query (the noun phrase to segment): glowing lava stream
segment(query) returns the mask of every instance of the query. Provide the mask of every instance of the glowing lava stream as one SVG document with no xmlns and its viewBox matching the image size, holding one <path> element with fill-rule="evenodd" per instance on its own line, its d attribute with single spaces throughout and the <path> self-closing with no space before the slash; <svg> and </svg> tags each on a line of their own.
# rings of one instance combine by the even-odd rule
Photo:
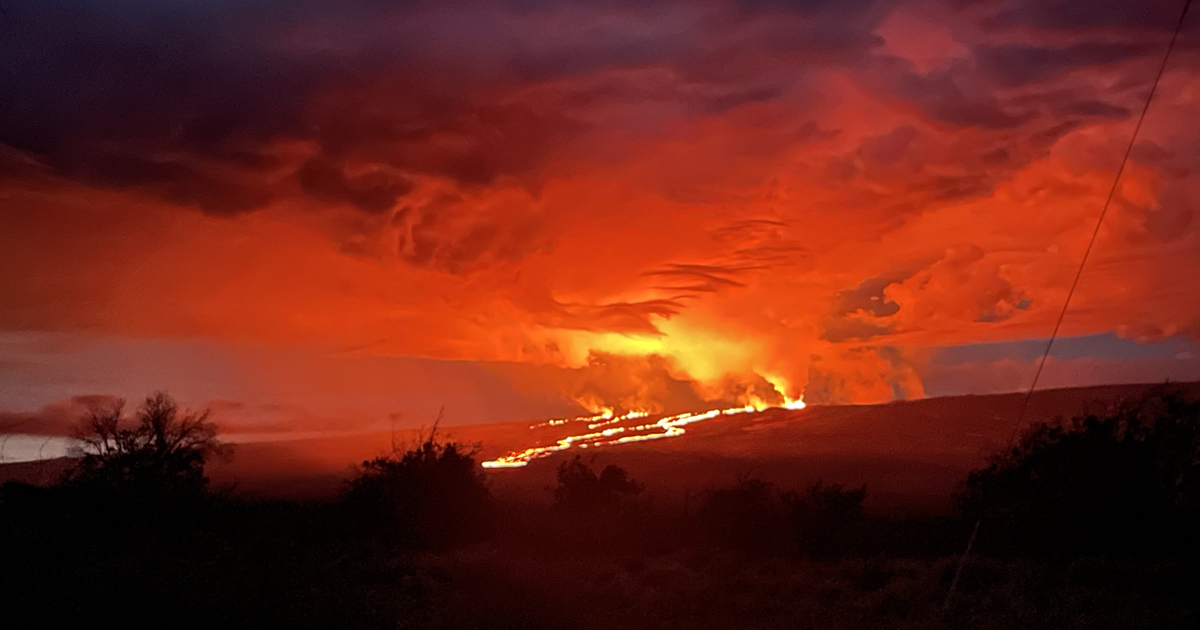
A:
<svg viewBox="0 0 1200 630">
<path fill-rule="evenodd" d="M 494 460 L 483 462 L 483 468 L 513 468 L 526 466 L 530 461 L 578 446 L 582 449 L 675 437 L 685 433 L 683 426 L 717 417 L 757 412 L 770 408 L 779 408 L 797 410 L 806 407 L 802 400 L 789 401 L 779 407 L 757 407 L 752 405 L 665 417 L 653 423 L 627 427 L 618 426 L 598 431 L 595 429 L 628 420 L 647 417 L 651 414 L 643 412 L 630 412 L 624 415 L 614 416 L 611 410 L 596 415 L 564 419 L 557 419 L 533 425 L 531 429 L 547 426 L 557 426 L 575 422 L 588 422 L 589 433 L 569 436 L 559 440 L 553 445 L 533 447 L 520 451 L 515 451 Z M 614 437 L 626 433 L 632 434 Z M 655 431 L 651 433 L 640 432 Z"/>
</svg>

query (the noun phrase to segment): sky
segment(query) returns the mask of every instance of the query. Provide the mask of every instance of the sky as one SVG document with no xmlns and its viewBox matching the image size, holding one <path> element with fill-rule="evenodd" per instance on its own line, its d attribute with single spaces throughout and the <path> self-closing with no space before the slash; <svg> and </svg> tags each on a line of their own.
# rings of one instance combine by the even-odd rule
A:
<svg viewBox="0 0 1200 630">
<path fill-rule="evenodd" d="M 191 406 L 209 406 L 227 431 L 294 435 L 426 424 L 444 406 L 448 423 L 471 424 L 560 416 L 603 408 L 671 412 L 802 397 L 811 404 L 874 403 L 931 396 L 1024 389 L 1062 306 L 1183 4 L 1175 0 L 709 1 L 704 2 L 483 0 L 314 2 L 310 0 L 16 0 L 0 14 L 0 431 L 56 435 L 87 403 L 166 389 Z M 1044 377 L 1046 386 L 1200 379 L 1197 200 L 1200 189 L 1200 25 L 1186 23 L 1101 230 Z"/>
</svg>

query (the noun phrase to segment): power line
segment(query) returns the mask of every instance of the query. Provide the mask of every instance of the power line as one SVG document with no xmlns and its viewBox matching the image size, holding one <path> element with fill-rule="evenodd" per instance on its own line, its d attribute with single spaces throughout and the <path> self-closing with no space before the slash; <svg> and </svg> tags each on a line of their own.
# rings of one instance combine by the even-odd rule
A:
<svg viewBox="0 0 1200 630">
<path fill-rule="evenodd" d="M 1192 0 L 1186 0 L 1174 32 L 1154 80 L 1123 157 L 1094 229 L 1049 340 L 1031 384 L 1020 410 L 1017 423 L 1007 445 L 1011 448 L 1022 424 L 1030 400 L 1063 322 L 1071 300 L 1079 283 L 1083 271 L 1090 254 L 1097 240 L 1103 222 L 1116 191 L 1160 80 L 1163 75 L 1172 51 L 1175 45 L 1190 4 Z"/>
<path fill-rule="evenodd" d="M 1095 226 L 1061 310 L 1037 367 L 1033 379 L 1020 407 L 1016 422 L 1007 444 L 1005 453 L 1012 450 L 1021 428 L 1032 397 L 1066 315 L 1072 298 L 1079 284 L 1083 271 L 1100 232 L 1102 224 L 1114 197 L 1159 83 L 1175 46 L 1192 0 L 1185 0 L 1171 39 L 1168 45 L 1117 171 Z M 943 607 L 943 614 L 949 611 L 962 572 L 977 538 L 983 518 L 977 520 L 956 570 Z"/>
</svg>

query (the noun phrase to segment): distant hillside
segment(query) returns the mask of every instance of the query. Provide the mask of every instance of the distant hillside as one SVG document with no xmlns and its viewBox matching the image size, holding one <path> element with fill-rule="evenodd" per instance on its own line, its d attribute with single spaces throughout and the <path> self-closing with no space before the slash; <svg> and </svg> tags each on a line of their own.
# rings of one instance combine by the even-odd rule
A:
<svg viewBox="0 0 1200 630">
<path fill-rule="evenodd" d="M 43 460 L 0 464 L 0 483 L 11 482 L 25 483 L 36 485 L 47 485 L 56 482 L 73 464 L 75 459 L 68 457 L 62 457 Z"/>
<path fill-rule="evenodd" d="M 869 507 L 882 510 L 942 510 L 948 508 L 950 496 L 968 471 L 978 466 L 1009 439 L 1024 393 L 1009 394 L 948 397 L 875 405 L 811 407 L 800 411 L 776 410 L 719 418 L 688 426 L 686 435 L 671 439 L 601 448 L 580 452 L 600 464 L 617 463 L 646 483 L 648 493 L 663 501 L 681 501 L 708 486 L 729 484 L 740 474 L 760 475 L 788 489 L 819 481 L 869 485 Z M 241 492 L 294 497 L 320 497 L 335 494 L 356 463 L 387 452 L 394 437 L 403 444 L 416 433 L 402 431 L 394 435 L 385 432 L 330 438 L 239 444 L 231 461 L 215 463 L 210 471 L 216 485 L 235 484 Z M 1109 404 L 1122 398 L 1137 397 L 1155 384 L 1142 384 L 1047 390 L 1034 393 L 1025 424 L 1078 413 L 1091 404 Z M 491 458 L 512 450 L 550 443 L 567 434 L 560 428 L 531 430 L 529 422 L 455 427 L 446 431 L 449 438 L 481 445 L 482 458 Z M 496 493 L 516 500 L 544 500 L 558 463 L 578 452 L 573 450 L 532 462 L 527 468 L 488 472 Z M 67 459 L 0 465 L 0 479 L 44 483 L 55 480 L 71 461 Z M 1200 398 L 1200 382 L 1177 385 Z"/>
<path fill-rule="evenodd" d="M 869 507 L 881 510 L 946 510 L 950 497 L 969 471 L 981 465 L 1010 438 L 1024 394 L 1008 394 L 936 398 L 879 405 L 813 407 L 799 411 L 769 410 L 761 413 L 725 417 L 687 427 L 688 433 L 678 438 L 604 448 L 581 453 L 602 464 L 615 463 L 626 468 L 666 501 L 677 501 L 707 486 L 730 484 L 740 473 L 761 476 L 787 488 L 798 488 L 819 480 L 869 486 Z M 1026 425 L 1062 416 L 1072 416 L 1093 405 L 1107 405 L 1124 398 L 1137 397 L 1155 385 L 1122 385 L 1036 391 L 1026 416 Z M 529 499 L 544 495 L 559 462 L 577 451 L 568 451 L 530 464 L 527 468 L 493 473 L 495 491 Z M 1200 396 L 1200 383 L 1180 384 L 1191 396 Z"/>
</svg>

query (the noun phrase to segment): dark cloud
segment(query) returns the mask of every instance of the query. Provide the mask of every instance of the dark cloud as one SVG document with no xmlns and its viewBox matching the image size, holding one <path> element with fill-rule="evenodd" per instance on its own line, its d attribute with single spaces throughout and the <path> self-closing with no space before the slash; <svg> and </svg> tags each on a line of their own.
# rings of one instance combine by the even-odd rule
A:
<svg viewBox="0 0 1200 630">
<path fill-rule="evenodd" d="M 749 12 L 783 12 L 794 13 L 807 16 L 839 16 L 845 19 L 852 19 L 856 16 L 861 16 L 872 13 L 895 4 L 886 0 L 735 0 L 736 5 Z"/>
<path fill-rule="evenodd" d="M 91 155 L 66 158 L 60 156 L 57 163 L 60 172 L 70 173 L 74 178 L 85 183 L 120 188 L 139 188 L 147 190 L 163 199 L 180 205 L 197 207 L 214 214 L 235 214 L 260 207 L 269 201 L 271 194 L 269 189 L 260 185 L 252 185 L 233 177 L 216 175 L 203 168 L 165 157 L 150 157 L 120 152 L 99 151 Z"/>
<path fill-rule="evenodd" d="M 986 130 L 997 137 L 983 141 L 978 135 L 967 137 L 924 127 L 920 130 L 910 125 L 902 125 L 890 131 L 865 138 L 854 153 L 832 162 L 827 167 L 833 177 L 846 180 L 859 178 L 871 181 L 895 194 L 915 195 L 925 199 L 927 204 L 892 205 L 891 209 L 898 213 L 918 212 L 926 209 L 928 204 L 983 197 L 991 194 L 1001 177 L 1000 173 L 1015 166 L 1012 153 L 1005 146 L 1007 133 L 1002 130 Z M 950 170 L 929 157 L 948 153 L 958 155 L 954 169 Z M 889 199 L 881 198 L 879 203 L 889 203 Z"/>
<path fill-rule="evenodd" d="M 468 95 L 452 98 L 439 95 L 424 97 L 414 93 L 412 85 L 430 78 L 418 75 L 399 81 L 392 77 L 381 77 L 349 89 L 335 90 L 314 99 L 311 115 L 316 129 L 314 137 L 330 160 L 355 159 L 389 165 L 398 170 L 442 176 L 466 186 L 489 185 L 501 176 L 525 176 L 536 179 L 536 172 L 551 152 L 586 129 L 585 125 L 557 111 L 538 111 L 525 104 L 478 103 Z"/>
<path fill-rule="evenodd" d="M 706 114 L 719 114 L 743 105 L 774 100 L 782 96 L 783 90 L 780 86 L 767 86 L 729 89 L 710 94 L 700 95 L 693 98 L 697 110 Z"/>
<path fill-rule="evenodd" d="M 997 95 L 995 87 L 982 80 L 973 63 L 962 59 L 956 60 L 945 68 L 925 74 L 916 71 L 907 60 L 885 56 L 877 59 L 866 75 L 878 83 L 874 88 L 901 100 L 911 102 L 921 110 L 929 120 L 958 128 L 974 128 L 991 132 L 1002 132 L 1022 127 L 1035 118 L 1038 113 L 1031 107 L 1006 102 Z"/>
<path fill-rule="evenodd" d="M 110 407 L 121 400 L 113 396 L 96 394 L 74 396 L 68 399 L 54 402 L 35 412 L 22 412 L 0 411 L 0 435 L 9 434 L 19 434 L 53 436 L 70 436 L 78 424 L 90 409 Z"/>
<path fill-rule="evenodd" d="M 1076 69 L 1110 65 L 1155 54 L 1161 54 L 1161 46 L 1146 42 L 1116 42 L 1091 41 L 1064 46 L 1043 46 L 1024 44 L 984 45 L 976 47 L 973 52 L 978 69 L 989 75 L 992 80 L 1003 86 L 1015 86 L 1058 78 L 1062 74 Z"/>
<path fill-rule="evenodd" d="M 1160 56 L 1164 43 L 1158 35 L 1150 36 L 1128 29 L 1067 43 L 981 43 L 971 46 L 971 57 L 958 57 L 941 68 L 919 73 L 907 60 L 884 55 L 877 58 L 871 74 L 884 90 L 919 107 L 929 120 L 960 129 L 968 128 L 994 134 L 1010 145 L 1024 141 L 1033 146 L 1048 146 L 1067 132 L 1089 122 L 1126 118 L 1131 114 L 1126 100 L 1132 87 L 1140 99 L 1147 72 L 1152 71 L 1152 60 Z M 1066 80 L 1071 72 L 1120 69 L 1128 77 L 1109 90 L 1111 94 L 1098 94 Z M 1029 129 L 1024 138 L 1010 136 L 1009 131 Z M 1042 87 L 1037 92 L 1029 89 L 1030 85 Z"/>
<path fill-rule="evenodd" d="M 1164 163 L 1175 157 L 1175 153 L 1154 142 L 1144 140 L 1137 143 L 1133 148 L 1131 152 L 1131 158 L 1137 161 L 1149 164 L 1159 164 Z"/>
<path fill-rule="evenodd" d="M 305 163 L 296 173 L 302 188 L 309 194 L 327 199 L 349 203 L 369 214 L 378 214 L 391 209 L 399 197 L 410 191 L 413 185 L 403 177 L 377 169 L 360 175 L 347 175 L 338 164 L 319 158 L 315 158 Z"/>
<path fill-rule="evenodd" d="M 1143 0 L 1132 2 L 1120 0 L 1019 0 L 1015 2 L 1006 2 L 999 6 L 988 24 L 995 27 L 1020 26 L 1029 26 L 1062 31 L 1082 31 L 1095 29 L 1146 30 L 1166 30 L 1174 27 L 1183 4 L 1174 0 Z"/>
<path fill-rule="evenodd" d="M 904 280 L 907 276 L 900 274 L 890 274 L 865 280 L 856 288 L 843 291 L 839 293 L 832 314 L 836 317 L 855 313 L 861 311 L 874 317 L 885 317 L 896 314 L 900 309 L 900 305 L 885 296 L 884 291 L 891 284 Z"/>
<path fill-rule="evenodd" d="M 1063 108 L 1063 113 L 1072 116 L 1117 119 L 1128 118 L 1132 113 L 1126 108 L 1103 101 L 1091 99 L 1073 102 Z"/>
<path fill-rule="evenodd" d="M 750 3 L 737 15 L 730 9 L 613 2 L 584 3 L 567 7 L 530 2 L 458 2 L 453 12 L 429 12 L 423 3 L 353 0 L 333 5 L 312 1 L 168 3 L 67 0 L 13 5 L 0 28 L 0 92 L 11 96 L 0 102 L 0 143 L 35 157 L 58 175 L 98 186 L 144 189 L 165 199 L 223 215 L 260 207 L 281 192 L 263 184 L 279 166 L 278 141 L 311 141 L 319 147 L 319 161 L 306 163 L 299 173 L 304 192 L 377 212 L 406 187 L 401 181 L 350 181 L 346 162 L 384 165 L 404 176 L 419 173 L 443 176 L 468 185 L 486 185 L 505 175 L 532 176 L 555 149 L 588 128 L 560 106 L 534 107 L 497 98 L 513 86 L 588 75 L 609 69 L 664 64 L 676 68 L 683 82 L 671 97 L 695 111 L 712 114 L 784 96 L 782 84 L 768 76 L 760 54 L 810 54 L 823 63 L 857 59 L 879 40 L 869 33 L 882 16 L 877 2 Z M 512 19 L 532 12 L 552 13 L 561 32 Z M 689 28 L 641 28 L 672 20 Z M 598 16 L 613 16 L 613 26 L 596 26 Z M 786 23 L 762 15 L 790 15 Z"/>
<path fill-rule="evenodd" d="M 404 71 L 419 55 L 418 45 L 397 34 L 390 43 L 371 41 L 372 31 L 404 8 L 403 3 L 357 2 L 337 6 L 336 15 L 322 10 L 317 3 L 112 3 L 71 0 L 63 2 L 22 4 L 12 8 L 0 28 L 0 94 L 0 143 L 33 157 L 59 175 L 97 186 L 142 189 L 172 202 L 226 215 L 261 207 L 275 195 L 269 173 L 280 165 L 275 146 L 279 141 L 310 140 L 322 148 L 322 157 L 303 165 L 298 174 L 305 193 L 348 202 L 371 213 L 389 205 L 409 188 L 401 175 L 347 176 L 346 161 L 371 162 L 402 171 L 440 175 L 469 184 L 489 183 L 501 174 L 526 172 L 539 164 L 565 124 L 521 106 L 476 102 L 465 79 L 450 82 Z M 359 86 L 379 87 L 381 77 L 389 77 L 396 89 L 366 95 Z M 337 24 L 347 27 L 334 42 L 322 42 L 323 30 L 337 30 Z M 426 63 L 449 63 L 435 58 Z"/>
<path fill-rule="evenodd" d="M 0 37 L 0 92 L 10 96 L 0 101 L 0 142 L 35 156 L 62 175 L 98 185 L 148 187 L 171 201 L 194 204 L 216 212 L 232 212 L 262 205 L 264 192 L 245 191 L 244 186 L 201 166 L 226 165 L 257 170 L 269 165 L 261 150 L 265 141 L 295 128 L 307 93 L 325 74 L 319 64 L 302 63 L 254 46 L 262 20 L 252 20 L 243 4 L 221 2 L 204 4 L 112 3 L 71 0 L 51 3 L 24 3 L 13 6 L 0 26 L 5 32 Z"/>
<path fill-rule="evenodd" d="M 890 273 L 865 280 L 853 289 L 841 291 L 835 297 L 834 306 L 829 316 L 821 324 L 821 338 L 836 343 L 852 340 L 865 340 L 891 333 L 895 324 L 883 318 L 889 318 L 900 311 L 901 305 L 885 296 L 885 289 L 894 283 L 901 282 L 912 275 L 913 271 L 897 270 Z"/>
<path fill-rule="evenodd" d="M 612 33 L 612 38 L 599 40 L 585 36 L 567 42 L 556 50 L 555 55 L 542 55 L 527 53 L 518 53 L 505 67 L 522 80 L 530 82 L 551 80 L 599 71 L 614 67 L 633 67 L 672 58 L 681 48 L 691 45 L 686 39 L 696 35 L 678 34 L 664 34 L 658 37 L 643 36 L 639 37 L 623 33 Z"/>
<path fill-rule="evenodd" d="M 66 0 L 13 5 L 0 26 L 0 102 L 0 143 L 31 156 L 57 174 L 96 186 L 143 189 L 171 202 L 225 215 L 258 208 L 290 189 L 278 187 L 279 141 L 308 141 L 318 152 L 294 163 L 303 193 L 377 213 L 397 203 L 414 175 L 429 174 L 477 187 L 511 175 L 535 189 L 546 161 L 590 128 L 567 101 L 536 106 L 501 97 L 521 85 L 587 76 L 616 68 L 671 67 L 681 81 L 661 95 L 701 114 L 717 114 L 745 105 L 784 98 L 804 88 L 770 60 L 809 61 L 822 67 L 863 62 L 882 41 L 872 33 L 897 3 L 871 0 L 747 0 L 728 5 L 683 6 L 603 0 L 565 6 L 534 1 L 456 2 L 453 11 L 430 12 L 426 3 L 355 0 L 330 5 L 313 0 L 248 2 L 161 3 Z M 978 47 L 973 51 L 977 68 L 955 68 L 925 76 L 896 65 L 882 68 L 892 92 L 919 105 L 932 119 L 951 125 L 1001 131 L 1021 127 L 1037 115 L 1032 109 L 1001 100 L 973 72 L 985 73 L 996 86 L 1045 81 L 1071 69 L 1116 63 L 1148 54 L 1157 44 L 1133 41 L 1096 40 L 1056 47 L 1028 44 Z M 1136 28 L 1169 20 L 1172 3 L 1099 2 L 1010 3 L 992 11 L 994 24 L 1029 24 L 1052 28 Z M 1070 104 L 1068 111 L 1085 118 L 1122 116 L 1122 106 L 1092 99 Z M 904 151 L 903 127 L 864 151 L 882 164 Z M 943 185 L 948 197 L 970 194 L 982 187 L 962 182 Z M 595 99 L 607 87 L 570 94 L 571 98 Z M 531 15 L 553 16 L 553 27 L 539 28 Z M 376 175 L 350 175 L 352 164 Z"/>
<path fill-rule="evenodd" d="M 977 83 L 971 75 L 973 69 L 961 63 L 956 63 L 950 69 L 925 75 L 902 70 L 891 79 L 898 96 L 915 103 L 922 108 L 930 119 L 960 127 L 971 127 L 995 131 L 1013 129 L 1023 126 L 1036 116 L 1035 112 L 1010 106 L 996 97 L 991 89 Z"/>
<path fill-rule="evenodd" d="M 907 192 L 923 195 L 929 204 L 985 197 L 1016 170 L 1047 156 L 1057 141 L 1073 131 L 1089 126 L 1129 118 L 1131 104 L 1144 95 L 1143 70 L 1149 71 L 1151 58 L 1160 53 L 1162 42 L 1128 33 L 1107 33 L 1103 38 L 1095 37 L 1066 44 L 975 44 L 969 57 L 959 55 L 928 71 L 920 71 L 907 59 L 884 54 L 876 56 L 862 80 L 871 82 L 869 89 L 910 104 L 921 112 L 924 125 L 907 124 L 863 140 L 855 154 L 829 162 L 830 176 L 846 180 L 857 178 L 893 182 L 901 176 L 908 182 Z M 1127 77 L 1107 93 L 1099 93 L 1086 82 L 1098 72 L 1118 72 Z M 941 155 L 955 155 L 953 168 L 939 161 Z"/>
<path fill-rule="evenodd" d="M 1169 150 L 1158 144 L 1148 141 L 1142 141 L 1135 146 L 1131 154 L 1131 159 L 1139 163 L 1152 166 L 1161 174 L 1171 180 L 1183 180 L 1191 175 L 1200 156 L 1200 147 L 1193 142 L 1175 146 L 1175 150 Z"/>
</svg>

